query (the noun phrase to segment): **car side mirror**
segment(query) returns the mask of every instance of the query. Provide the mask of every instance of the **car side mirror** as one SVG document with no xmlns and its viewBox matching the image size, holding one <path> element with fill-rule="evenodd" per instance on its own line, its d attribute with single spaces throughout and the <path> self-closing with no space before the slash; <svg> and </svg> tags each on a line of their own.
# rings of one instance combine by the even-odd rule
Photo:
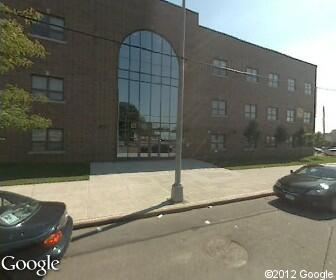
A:
<svg viewBox="0 0 336 280">
<path fill-rule="evenodd" d="M 290 170 L 290 174 L 293 174 L 294 172 L 294 170 Z"/>
</svg>

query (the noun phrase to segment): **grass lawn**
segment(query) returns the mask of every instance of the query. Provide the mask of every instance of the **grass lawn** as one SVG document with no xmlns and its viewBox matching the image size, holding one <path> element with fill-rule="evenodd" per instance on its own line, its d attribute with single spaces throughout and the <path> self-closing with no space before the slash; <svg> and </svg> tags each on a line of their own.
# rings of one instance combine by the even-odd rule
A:
<svg viewBox="0 0 336 280">
<path fill-rule="evenodd" d="M 276 160 L 266 160 L 244 161 L 240 161 L 214 162 L 217 166 L 226 168 L 234 170 L 244 169 L 261 168 L 272 167 L 283 166 L 300 165 L 309 164 L 332 163 L 336 163 L 336 157 L 328 156 L 311 156 L 298 159 Z"/>
<path fill-rule="evenodd" d="M 0 186 L 18 185 L 27 184 L 49 183 L 56 182 L 76 181 L 87 180 L 89 179 L 89 174 L 90 170 L 89 163 L 56 163 L 36 163 L 14 164 L 0 164 Z"/>
</svg>

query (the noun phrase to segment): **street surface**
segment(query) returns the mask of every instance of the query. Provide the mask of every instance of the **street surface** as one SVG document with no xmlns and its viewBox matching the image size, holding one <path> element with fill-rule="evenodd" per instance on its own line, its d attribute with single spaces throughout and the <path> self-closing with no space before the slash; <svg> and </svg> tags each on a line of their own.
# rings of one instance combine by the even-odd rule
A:
<svg viewBox="0 0 336 280">
<path fill-rule="evenodd" d="M 288 270 L 290 277 L 282 279 L 310 279 L 300 277 L 300 273 L 329 271 L 336 274 L 336 234 L 334 230 L 336 223 L 335 215 L 320 210 L 295 207 L 279 201 L 274 196 L 254 200 L 195 210 L 187 212 L 144 219 L 122 224 L 113 224 L 101 227 L 100 229 L 92 228 L 74 231 L 73 240 L 58 272 L 50 272 L 46 279 L 82 279 L 148 280 L 181 279 L 237 279 L 260 280 L 265 279 L 265 270 Z"/>
</svg>

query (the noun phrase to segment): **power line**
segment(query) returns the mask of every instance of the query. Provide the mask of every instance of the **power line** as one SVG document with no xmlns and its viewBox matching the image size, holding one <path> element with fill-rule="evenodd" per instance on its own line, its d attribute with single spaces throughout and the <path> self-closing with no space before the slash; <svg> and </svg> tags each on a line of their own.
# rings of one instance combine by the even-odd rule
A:
<svg viewBox="0 0 336 280">
<path fill-rule="evenodd" d="M 250 73 L 246 71 L 233 68 L 225 66 L 215 66 L 211 63 L 209 63 L 182 56 L 174 55 L 163 54 L 162 52 L 156 51 L 152 49 L 141 46 L 137 46 L 132 44 L 105 37 L 80 30 L 54 24 L 46 22 L 26 16 L 21 14 L 15 13 L 10 13 L 14 15 L 30 21 L 34 22 L 63 29 L 63 30 L 94 38 L 110 42 L 118 45 L 122 45 L 138 49 L 140 49 L 164 55 L 171 56 L 181 59 L 183 59 L 187 62 L 191 62 L 197 64 L 204 65 L 212 68 L 217 67 L 216 68 L 225 70 L 234 73 L 254 77 L 261 79 L 268 80 L 270 77 L 263 75 Z M 327 91 L 336 92 L 336 88 L 331 88 L 316 86 L 316 89 Z M 282 79 L 278 79 L 277 82 L 286 82 L 289 80 Z"/>
</svg>

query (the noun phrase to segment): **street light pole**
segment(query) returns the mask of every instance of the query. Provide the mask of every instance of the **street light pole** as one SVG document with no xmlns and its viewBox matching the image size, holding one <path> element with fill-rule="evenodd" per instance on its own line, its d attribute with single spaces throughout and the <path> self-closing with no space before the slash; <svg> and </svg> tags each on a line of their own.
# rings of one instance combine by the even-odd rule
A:
<svg viewBox="0 0 336 280">
<path fill-rule="evenodd" d="M 178 108 L 177 117 L 176 150 L 176 158 L 175 177 L 175 181 L 172 186 L 171 193 L 171 201 L 175 203 L 183 202 L 183 187 L 181 181 L 182 154 L 183 129 L 183 105 L 184 85 L 185 57 L 185 50 L 186 28 L 186 0 L 182 0 L 183 19 L 182 40 L 181 51 L 182 55 L 180 61 L 181 68 L 180 75 L 181 76 L 180 83 L 180 91 L 178 97 Z"/>
</svg>

